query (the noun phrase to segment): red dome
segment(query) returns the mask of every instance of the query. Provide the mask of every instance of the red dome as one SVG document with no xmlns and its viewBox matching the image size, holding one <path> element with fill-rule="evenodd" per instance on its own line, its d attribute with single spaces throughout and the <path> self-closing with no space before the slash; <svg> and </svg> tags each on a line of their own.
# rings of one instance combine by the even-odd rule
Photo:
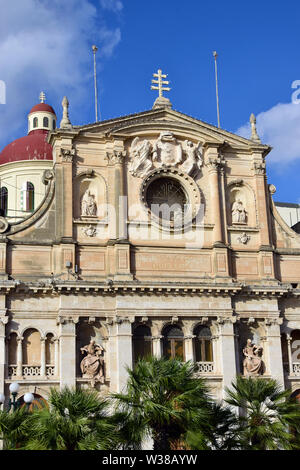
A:
<svg viewBox="0 0 300 470">
<path fill-rule="evenodd" d="M 17 139 L 6 146 L 0 154 L 0 165 L 7 163 L 18 161 L 27 160 L 52 160 L 52 147 L 46 140 L 48 132 L 47 130 L 32 130 L 30 134 L 24 137 Z"/>
<path fill-rule="evenodd" d="M 54 109 L 49 105 L 45 103 L 39 103 L 32 108 L 29 113 L 30 114 L 34 112 L 40 112 L 38 111 L 44 112 L 48 112 L 52 113 L 56 116 Z"/>
</svg>

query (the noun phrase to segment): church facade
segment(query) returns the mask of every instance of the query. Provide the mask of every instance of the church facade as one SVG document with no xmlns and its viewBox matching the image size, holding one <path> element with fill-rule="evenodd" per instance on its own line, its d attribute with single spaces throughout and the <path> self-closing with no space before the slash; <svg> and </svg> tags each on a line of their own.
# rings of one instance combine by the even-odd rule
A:
<svg viewBox="0 0 300 470">
<path fill-rule="evenodd" d="M 72 126 L 68 114 L 68 101 L 64 97 L 62 121 L 57 129 L 55 111 L 42 100 L 29 115 L 29 132 L 24 144 L 6 146 L 0 155 L 1 187 L 0 248 L 0 391 L 8 396 L 8 387 L 13 381 L 20 384 L 20 396 L 29 391 L 38 399 L 46 399 L 51 387 L 93 387 L 101 393 L 121 390 L 126 383 L 127 371 L 139 357 L 148 355 L 178 357 L 196 362 L 197 376 L 206 378 L 215 397 L 221 399 L 236 374 L 275 378 L 297 396 L 300 391 L 300 237 L 281 218 L 272 199 L 276 187 L 267 183 L 265 159 L 272 148 L 261 143 L 256 131 L 255 118 L 251 116 L 252 137 L 248 140 L 173 110 L 168 99 L 159 97 L 150 111 L 81 126 Z M 13 199 L 10 199 L 9 174 L 15 174 Z M 33 153 L 28 153 L 28 137 L 33 141 Z M 16 218 L 9 209 L 21 211 Z"/>
</svg>

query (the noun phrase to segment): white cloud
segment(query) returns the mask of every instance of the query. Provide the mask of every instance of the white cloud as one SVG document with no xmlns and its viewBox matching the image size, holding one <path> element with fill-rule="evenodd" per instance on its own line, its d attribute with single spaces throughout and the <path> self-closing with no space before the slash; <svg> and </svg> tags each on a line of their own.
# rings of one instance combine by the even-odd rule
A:
<svg viewBox="0 0 300 470">
<path fill-rule="evenodd" d="M 300 104 L 296 104 L 292 103 L 279 103 L 268 110 L 257 115 L 257 132 L 261 139 L 262 143 L 271 145 L 274 148 L 268 156 L 268 163 L 285 163 L 300 159 Z M 251 134 L 250 124 L 245 124 L 236 131 L 236 133 L 249 139 Z"/>
<path fill-rule="evenodd" d="M 91 90 L 93 73 L 91 45 L 96 43 L 99 47 L 99 67 L 101 58 L 110 56 L 119 42 L 121 37 L 120 28 L 110 28 L 106 25 L 103 8 L 99 2 L 98 8 L 89 0 L 69 0 L 65 2 L 58 0 L 53 0 L 49 2 L 45 0 L 14 0 L 10 3 L 5 0 L 0 0 L 0 79 L 6 83 L 6 105 L 0 104 L 0 150 L 8 142 L 11 135 L 23 135 L 26 128 L 26 114 L 29 110 L 38 100 L 39 91 L 44 90 L 48 96 L 50 104 L 60 104 L 62 97 L 67 93 L 71 106 L 70 113 L 77 116 L 81 113 L 75 113 L 76 106 L 79 112 L 82 105 L 87 105 L 89 98 L 92 94 Z M 61 109 L 56 109 L 60 119 Z"/>
<path fill-rule="evenodd" d="M 119 12 L 123 9 L 123 5 L 121 1 L 119 0 L 100 0 L 100 5 L 101 3 L 102 8 L 114 11 L 115 12 Z"/>
</svg>

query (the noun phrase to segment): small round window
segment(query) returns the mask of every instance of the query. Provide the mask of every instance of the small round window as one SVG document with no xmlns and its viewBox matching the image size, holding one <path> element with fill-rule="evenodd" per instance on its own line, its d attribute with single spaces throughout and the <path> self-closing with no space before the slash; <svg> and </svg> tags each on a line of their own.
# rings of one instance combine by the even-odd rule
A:
<svg viewBox="0 0 300 470">
<path fill-rule="evenodd" d="M 188 198 L 186 193 L 180 182 L 173 178 L 167 177 L 161 177 L 163 178 L 158 178 L 151 182 L 147 189 L 146 196 L 146 201 L 149 208 L 152 212 L 155 215 L 160 219 L 172 221 L 177 221 L 183 217 L 185 208 L 188 203 Z"/>
</svg>

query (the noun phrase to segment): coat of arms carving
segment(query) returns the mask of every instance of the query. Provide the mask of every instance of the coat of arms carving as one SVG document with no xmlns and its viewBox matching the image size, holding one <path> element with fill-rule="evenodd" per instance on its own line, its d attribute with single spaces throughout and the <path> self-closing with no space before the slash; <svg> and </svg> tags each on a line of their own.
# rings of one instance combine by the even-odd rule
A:
<svg viewBox="0 0 300 470">
<path fill-rule="evenodd" d="M 129 153 L 130 159 L 129 172 L 134 176 L 142 178 L 148 174 L 154 167 L 159 168 L 160 166 L 165 167 L 176 167 L 180 166 L 184 172 L 190 175 L 200 170 L 203 163 L 202 153 L 202 146 L 200 142 L 197 144 L 189 140 L 185 140 L 181 145 L 171 131 L 162 131 L 156 142 L 152 145 L 149 140 L 136 137 L 133 141 Z"/>
</svg>

